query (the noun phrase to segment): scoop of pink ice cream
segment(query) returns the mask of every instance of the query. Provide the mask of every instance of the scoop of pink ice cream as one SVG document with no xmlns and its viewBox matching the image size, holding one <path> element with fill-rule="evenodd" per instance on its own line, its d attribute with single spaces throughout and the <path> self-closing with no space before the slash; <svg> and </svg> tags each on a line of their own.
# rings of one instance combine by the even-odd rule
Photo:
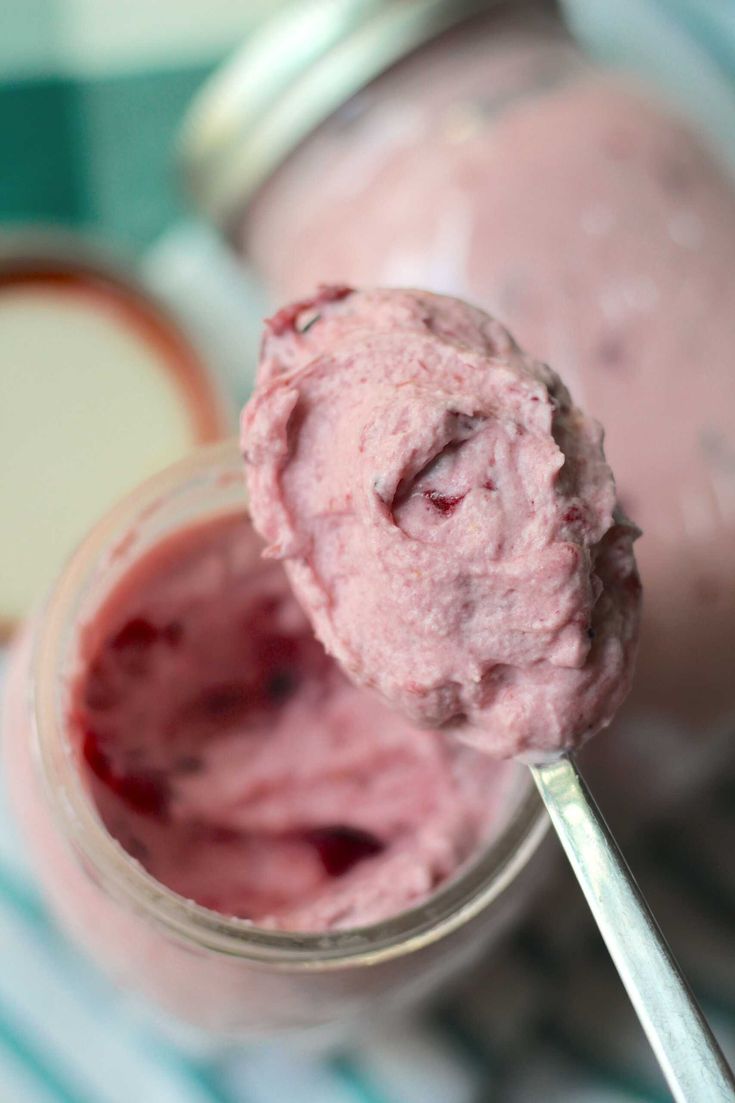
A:
<svg viewBox="0 0 735 1103">
<path fill-rule="evenodd" d="M 247 212 L 247 251 L 277 301 L 287 301 L 330 277 L 355 285 L 414 284 L 481 303 L 507 325 L 525 349 L 558 369 L 580 404 L 606 425 L 606 451 L 616 476 L 620 500 L 645 531 L 637 551 L 645 595 L 635 684 L 608 737 L 594 742 L 595 790 L 604 792 L 609 814 L 624 793 L 617 830 L 694 791 L 732 760 L 735 696 L 731 667 L 735 644 L 735 280 L 735 190 L 731 174 L 699 133 L 628 76 L 579 69 L 567 42 L 519 37 L 517 44 L 495 36 L 491 62 L 487 36 L 476 35 L 454 51 L 439 42 L 430 57 L 417 53 L 361 96 L 361 110 L 318 130 L 290 156 Z"/>
<path fill-rule="evenodd" d="M 284 559 L 295 591 L 324 644 L 356 682 L 372 688 L 411 719 L 427 726 L 453 725 L 462 738 L 495 755 L 538 757 L 577 745 L 609 722 L 629 688 L 638 626 L 640 587 L 631 546 L 637 530 L 616 512 L 614 480 L 603 456 L 601 428 L 574 406 L 564 385 L 551 369 L 526 357 L 496 320 L 458 300 L 417 291 L 325 289 L 314 299 L 287 307 L 268 322 L 256 393 L 243 413 L 242 434 L 254 521 L 269 544 L 268 554 Z"/>
</svg>

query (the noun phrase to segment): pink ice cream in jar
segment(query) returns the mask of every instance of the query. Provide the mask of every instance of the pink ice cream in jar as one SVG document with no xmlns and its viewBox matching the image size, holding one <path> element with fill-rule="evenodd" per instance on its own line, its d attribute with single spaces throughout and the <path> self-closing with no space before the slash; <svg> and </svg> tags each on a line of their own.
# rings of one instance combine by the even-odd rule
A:
<svg viewBox="0 0 735 1103">
<path fill-rule="evenodd" d="M 262 557 L 263 544 L 249 520 L 238 449 L 230 443 L 196 454 L 138 488 L 93 530 L 71 560 L 44 608 L 28 623 L 11 653 L 3 709 L 4 773 L 38 878 L 52 909 L 79 945 L 122 985 L 189 1026 L 239 1040 L 304 1031 L 342 1035 L 375 1007 L 413 1004 L 468 966 L 510 923 L 539 882 L 539 866 L 532 861 L 547 827 L 525 771 L 462 746 L 440 731 L 421 730 L 349 681 L 317 640 L 280 563 Z"/>
<path fill-rule="evenodd" d="M 72 731 L 85 777 L 108 830 L 159 882 L 215 911 L 279 929 L 318 930 L 366 924 L 394 914 L 422 899 L 458 868 L 489 835 L 511 778 L 508 771 L 450 743 L 438 732 L 423 733 L 350 684 L 320 644 L 291 594 L 281 565 L 260 558 L 261 544 L 246 517 L 233 516 L 185 531 L 161 543 L 135 566 L 86 628 L 71 709 Z"/>
</svg>

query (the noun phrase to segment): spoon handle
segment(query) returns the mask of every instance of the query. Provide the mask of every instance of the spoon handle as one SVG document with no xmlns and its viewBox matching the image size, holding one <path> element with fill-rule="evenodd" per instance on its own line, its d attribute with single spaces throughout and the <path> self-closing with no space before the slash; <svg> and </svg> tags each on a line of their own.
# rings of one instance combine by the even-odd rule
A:
<svg viewBox="0 0 735 1103">
<path fill-rule="evenodd" d="M 735 1100 L 735 1079 L 699 1007 L 590 792 L 571 757 L 563 757 L 547 764 L 530 767 L 545 806 L 676 1102 L 681 1103 L 730 1103 Z"/>
</svg>

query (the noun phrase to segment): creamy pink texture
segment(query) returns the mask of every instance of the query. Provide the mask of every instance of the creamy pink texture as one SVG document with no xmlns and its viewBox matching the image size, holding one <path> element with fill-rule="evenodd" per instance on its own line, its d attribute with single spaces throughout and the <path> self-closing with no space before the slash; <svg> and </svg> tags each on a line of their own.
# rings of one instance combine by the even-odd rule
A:
<svg viewBox="0 0 735 1103">
<path fill-rule="evenodd" d="M 440 43 L 431 55 L 429 81 L 425 56 L 410 59 L 367 92 L 350 114 L 327 125 L 293 154 L 248 213 L 246 248 L 267 279 L 275 301 L 286 301 L 331 278 L 361 285 L 408 283 L 468 298 L 501 319 L 529 353 L 555 366 L 579 403 L 606 425 L 605 451 L 615 472 L 620 501 L 644 530 L 637 551 L 645 597 L 635 683 L 610 736 L 594 742 L 591 755 L 608 753 L 596 786 L 616 770 L 627 794 L 621 823 L 629 818 L 635 785 L 638 813 L 649 814 L 653 801 L 692 790 L 698 779 L 731 758 L 735 695 L 731 666 L 735 645 L 735 193 L 732 178 L 698 134 L 630 78 L 582 70 L 561 44 L 539 44 L 534 65 L 498 95 L 499 64 L 514 67 L 514 45 L 493 32 L 467 35 L 453 50 Z M 556 70 L 561 79 L 541 80 Z"/>
<path fill-rule="evenodd" d="M 373 688 L 408 717 L 427 726 L 450 725 L 466 740 L 497 756 L 540 756 L 579 744 L 609 722 L 629 687 L 637 633 L 640 587 L 631 550 L 636 529 L 615 515 L 615 488 L 603 455 L 601 428 L 574 407 L 561 381 L 549 368 L 526 357 L 496 320 L 462 302 L 420 291 L 324 289 L 315 299 L 286 308 L 268 322 L 256 393 L 243 413 L 242 434 L 254 521 L 270 545 L 268 554 L 284 559 L 296 594 L 325 645 L 357 683 Z"/>
<path fill-rule="evenodd" d="M 82 666 L 74 694 L 72 724 L 84 769 L 108 831 L 164 885 L 213 909 L 284 929 L 316 930 L 365 924 L 391 915 L 422 900 L 487 839 L 510 789 L 512 772 L 449 743 L 442 734 L 418 732 L 372 697 L 351 686 L 314 638 L 278 564 L 260 559 L 261 544 L 246 518 L 228 517 L 168 539 L 142 559 L 120 584 L 84 633 Z"/>
</svg>

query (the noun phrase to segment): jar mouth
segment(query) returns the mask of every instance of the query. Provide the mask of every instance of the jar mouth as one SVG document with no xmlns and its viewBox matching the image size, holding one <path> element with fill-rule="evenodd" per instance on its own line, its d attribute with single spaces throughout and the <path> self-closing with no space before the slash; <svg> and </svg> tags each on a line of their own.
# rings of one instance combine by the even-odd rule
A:
<svg viewBox="0 0 735 1103">
<path fill-rule="evenodd" d="M 467 922 L 503 894 L 533 855 L 548 829 L 548 820 L 530 775 L 519 768 L 517 790 L 503 826 L 488 845 L 424 901 L 387 919 L 359 927 L 304 933 L 259 927 L 248 920 L 223 915 L 185 898 L 158 882 L 109 834 L 82 779 L 64 721 L 63 678 L 84 595 L 110 559 L 130 548 L 141 526 L 152 519 L 163 504 L 181 503 L 180 518 L 192 519 L 183 509 L 185 494 L 199 502 L 203 519 L 232 514 L 237 508 L 248 509 L 237 442 L 231 440 L 199 450 L 144 482 L 99 521 L 69 560 L 43 610 L 35 637 L 31 679 L 32 749 L 56 823 L 100 886 L 123 905 L 142 912 L 168 933 L 193 946 L 277 967 L 310 969 L 371 964 L 405 954 L 433 942 Z"/>
</svg>

